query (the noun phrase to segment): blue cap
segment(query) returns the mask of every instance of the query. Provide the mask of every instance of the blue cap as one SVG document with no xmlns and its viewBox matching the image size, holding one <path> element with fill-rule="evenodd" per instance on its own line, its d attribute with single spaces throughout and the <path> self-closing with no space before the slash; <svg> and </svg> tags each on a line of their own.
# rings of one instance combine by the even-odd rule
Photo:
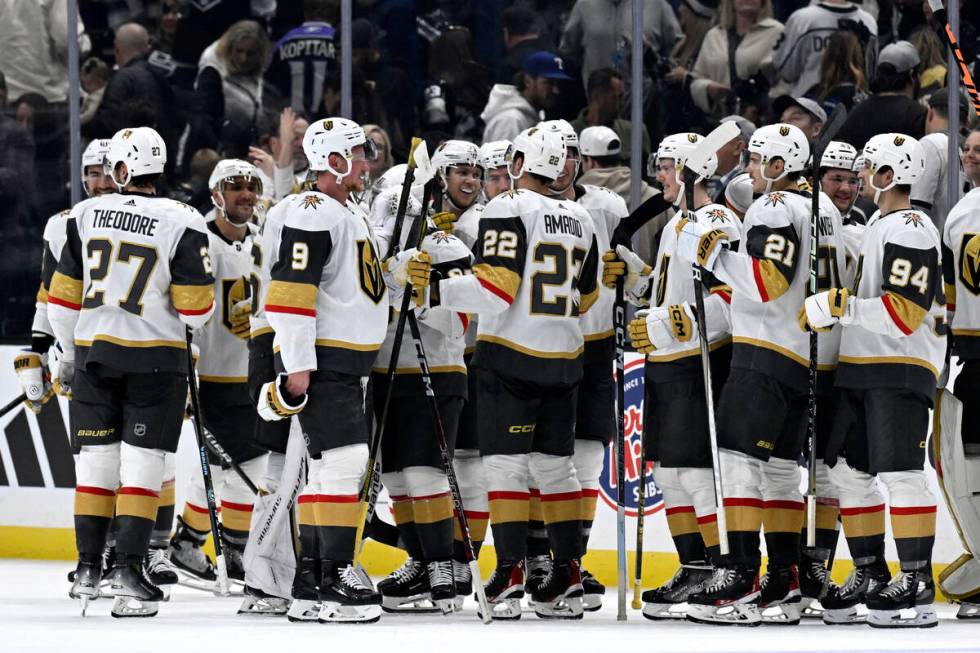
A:
<svg viewBox="0 0 980 653">
<path fill-rule="evenodd" d="M 524 73 L 531 76 L 552 79 L 568 80 L 573 79 L 565 73 L 563 61 L 559 55 L 546 51 L 538 51 L 525 58 L 522 64 L 522 68 Z"/>
</svg>

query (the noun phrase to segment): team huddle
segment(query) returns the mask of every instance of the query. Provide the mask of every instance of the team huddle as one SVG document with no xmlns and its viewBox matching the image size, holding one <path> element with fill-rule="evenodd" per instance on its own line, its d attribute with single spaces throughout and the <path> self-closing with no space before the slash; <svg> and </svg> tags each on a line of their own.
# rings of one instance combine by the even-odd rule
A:
<svg viewBox="0 0 980 653">
<path fill-rule="evenodd" d="M 755 198 L 747 208 L 713 203 L 706 188 L 718 159 L 703 155 L 705 137 L 687 133 L 667 136 L 652 157 L 665 206 L 674 206 L 654 261 L 644 261 L 620 235 L 631 216 L 623 199 L 608 189 L 576 183 L 597 126 L 576 133 L 565 120 L 545 121 L 505 142 L 444 141 L 425 164 L 396 165 L 369 188 L 364 179 L 375 148 L 360 126 L 345 118 L 314 121 L 302 140 L 311 173 L 305 190 L 287 197 L 258 219 L 263 176 L 247 161 L 221 160 L 209 180 L 214 208 L 208 215 L 154 193 L 168 154 L 157 132 L 138 126 L 89 145 L 81 161 L 88 199 L 48 221 L 32 346 L 14 361 L 30 407 L 36 410 L 56 392 L 70 398 L 70 430 L 77 455 L 74 515 L 78 561 L 69 595 L 83 602 L 111 595 L 113 617 L 153 616 L 178 581 L 216 590 L 229 578 L 244 594 L 239 614 L 287 615 L 291 621 L 372 622 L 384 612 L 454 612 L 476 591 L 484 619 L 520 619 L 523 598 L 542 619 L 575 619 L 600 608 L 605 588 L 582 565 L 595 512 L 604 449 L 617 435 L 615 290 L 638 309 L 625 327 L 633 347 L 645 355 L 643 450 L 663 499 L 680 566 L 670 582 L 642 594 L 643 614 L 651 619 L 746 625 L 799 623 L 802 616 L 882 627 L 936 626 L 932 565 L 936 506 L 924 467 L 931 408 L 944 429 L 933 438 L 952 512 L 970 546 L 979 533 L 968 485 L 975 409 L 944 392 L 952 339 L 962 364 L 954 395 L 967 398 L 979 382 L 973 340 L 980 332 L 980 196 L 975 189 L 949 214 L 943 233 L 909 202 L 910 188 L 926 167 L 921 145 L 902 133 L 874 136 L 861 151 L 832 140 L 811 165 L 811 145 L 798 127 L 780 123 L 755 130 L 741 187 Z M 375 586 L 357 560 L 371 529 L 378 484 L 386 488 L 406 562 Z M 209 464 L 193 470 L 182 512 L 175 518 L 175 453 L 185 417 L 210 442 Z M 980 568 L 969 552 L 943 573 L 943 590 L 970 612 L 980 589 Z M 800 459 L 816 457 L 816 538 L 807 546 Z M 855 567 L 842 586 L 828 579 L 841 524 Z M 484 585 L 473 572 L 489 525 L 497 566 Z M 893 579 L 884 559 L 886 502 L 901 570 Z M 814 445 L 807 447 L 811 356 L 816 353 Z M 866 221 L 853 209 L 859 192 L 879 209 Z M 58 343 L 56 379 L 48 370 L 48 351 Z M 811 287 L 807 253 L 815 258 L 816 288 Z M 217 559 L 201 549 L 213 533 Z M 760 578 L 762 532 L 768 563 Z"/>
</svg>

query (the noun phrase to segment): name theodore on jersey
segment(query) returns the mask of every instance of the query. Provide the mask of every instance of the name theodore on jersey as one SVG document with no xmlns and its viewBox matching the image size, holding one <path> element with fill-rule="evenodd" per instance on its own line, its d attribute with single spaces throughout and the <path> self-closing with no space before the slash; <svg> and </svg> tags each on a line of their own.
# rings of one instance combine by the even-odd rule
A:
<svg viewBox="0 0 980 653">
<path fill-rule="evenodd" d="M 569 215 L 553 215 L 547 214 L 544 216 L 545 222 L 545 230 L 549 233 L 560 233 L 580 237 L 584 234 L 579 220 Z"/>
<path fill-rule="evenodd" d="M 95 217 L 93 223 L 93 228 L 103 228 L 121 230 L 152 237 L 158 224 L 158 219 L 134 213 L 118 210 L 94 209 Z"/>
</svg>

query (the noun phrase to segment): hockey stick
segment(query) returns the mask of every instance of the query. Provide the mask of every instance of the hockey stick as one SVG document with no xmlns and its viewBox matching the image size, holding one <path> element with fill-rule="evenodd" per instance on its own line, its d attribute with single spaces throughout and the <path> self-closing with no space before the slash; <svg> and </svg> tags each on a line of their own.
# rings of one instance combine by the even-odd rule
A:
<svg viewBox="0 0 980 653">
<path fill-rule="evenodd" d="M 253 494 L 258 495 L 260 490 L 240 466 L 226 451 L 218 442 L 212 432 L 203 425 L 203 423 L 199 424 L 196 415 L 192 415 L 191 418 L 195 423 L 195 428 L 200 428 L 207 446 L 221 461 L 235 472 Z"/>
<path fill-rule="evenodd" d="M 381 415 L 377 422 L 373 436 L 370 442 L 369 457 L 366 474 L 360 490 L 358 500 L 361 507 L 355 537 L 353 566 L 357 566 L 363 544 L 365 526 L 373 514 L 380 488 L 380 477 L 377 463 L 380 446 L 386 427 L 393 387 L 395 383 L 397 364 L 403 340 L 407 316 L 412 298 L 411 287 L 407 286 L 404 292 L 396 326 L 388 368 L 386 390 Z M 424 233 L 425 216 L 429 200 L 433 193 L 431 179 L 426 188 L 421 213 L 413 222 L 407 241 L 412 243 L 419 232 Z M 399 240 L 393 238 L 393 246 L 397 251 Z M 406 175 L 406 183 L 403 188 L 410 186 Z"/>
<path fill-rule="evenodd" d="M 616 356 L 616 375 L 617 385 L 616 406 L 617 428 L 615 448 L 616 462 L 617 498 L 617 620 L 623 621 L 627 620 L 626 601 L 628 580 L 625 526 L 625 399 L 625 314 L 624 281 L 620 276 L 616 281 L 614 311 L 614 325 Z"/>
<path fill-rule="evenodd" d="M 217 511 L 206 442 L 199 419 L 193 421 L 199 456 L 216 559 L 216 582 L 218 593 L 223 596 L 230 595 L 226 563 L 221 542 L 219 525 L 217 518 Z M 192 332 L 189 326 L 186 330 L 186 351 L 188 370 L 188 382 L 192 408 L 194 415 L 201 415 L 195 367 L 192 350 Z"/>
<path fill-rule="evenodd" d="M 21 395 L 12 400 L 2 408 L 0 408 L 0 419 L 27 399 L 26 393 L 22 393 Z"/>
<path fill-rule="evenodd" d="M 928 0 L 928 4 L 933 11 L 937 29 L 943 33 L 950 49 L 959 66 L 962 81 L 971 99 L 976 116 L 980 117 L 980 96 L 968 67 L 965 61 L 956 38 L 950 25 L 946 11 L 941 0 Z"/>
<path fill-rule="evenodd" d="M 847 113 L 842 103 L 838 104 L 811 147 L 812 194 L 811 205 L 808 295 L 813 295 L 819 292 L 819 232 L 820 212 L 819 207 L 820 183 L 818 174 L 823 153 L 844 122 Z M 816 440 L 818 357 L 818 335 L 815 329 L 809 332 L 809 360 L 808 369 L 809 377 L 807 431 L 808 445 L 808 479 L 806 499 L 806 547 L 813 549 L 816 545 L 816 508 L 817 504 L 816 487 L 816 458 L 817 444 Z M 826 265 L 831 266 L 829 258 Z"/>
<path fill-rule="evenodd" d="M 449 484 L 458 523 L 460 527 L 464 552 L 472 575 L 472 583 L 475 591 L 483 624 L 493 623 L 492 612 L 487 600 L 475 553 L 458 483 L 433 387 L 430 373 L 420 331 L 414 309 L 409 307 L 407 319 L 414 345 L 427 402 L 429 406 L 443 464 Z M 411 294 L 407 288 L 406 293 Z"/>
<path fill-rule="evenodd" d="M 706 313 L 704 303 L 704 287 L 702 281 L 702 269 L 696 265 L 692 265 L 695 301 L 695 308 L 702 368 L 713 472 L 719 549 L 720 555 L 727 555 L 729 551 L 727 520 L 724 503 L 721 465 L 714 411 L 714 403 L 710 363 L 710 350 L 707 336 Z M 688 158 L 683 173 L 685 192 L 686 211 L 692 222 L 694 217 L 694 188 L 697 177 L 697 173 L 720 148 L 740 134 L 737 125 L 731 121 L 726 121 L 711 132 Z"/>
<path fill-rule="evenodd" d="M 640 483 L 638 500 L 634 572 L 633 598 L 631 606 L 634 610 L 641 609 L 642 605 L 641 598 L 643 543 L 644 532 L 646 493 L 646 469 L 645 452 L 641 440 Z"/>
</svg>

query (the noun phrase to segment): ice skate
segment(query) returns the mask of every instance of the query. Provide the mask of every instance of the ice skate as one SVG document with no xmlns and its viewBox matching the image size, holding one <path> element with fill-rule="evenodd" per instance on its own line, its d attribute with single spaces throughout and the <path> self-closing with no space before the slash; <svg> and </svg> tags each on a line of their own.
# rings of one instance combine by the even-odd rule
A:
<svg viewBox="0 0 980 653">
<path fill-rule="evenodd" d="M 589 571 L 582 569 L 583 601 L 583 610 L 592 612 L 600 610 L 602 606 L 602 599 L 607 588 L 595 578 Z"/>
<path fill-rule="evenodd" d="M 796 565 L 780 566 L 770 566 L 760 583 L 760 594 L 758 602 L 759 613 L 763 624 L 782 625 L 797 625 L 800 621 L 800 602 L 801 596 L 798 569 Z"/>
<path fill-rule="evenodd" d="M 453 560 L 453 570 L 456 596 L 454 600 L 454 610 L 461 611 L 466 597 L 473 594 L 472 579 L 472 573 L 468 563 L 461 562 Z"/>
<path fill-rule="evenodd" d="M 891 575 L 888 570 L 883 564 L 879 566 L 858 566 L 853 569 L 843 585 L 829 587 L 828 591 L 821 601 L 824 610 L 823 617 L 824 624 L 833 624 L 844 625 L 864 623 L 867 616 L 859 610 L 859 606 L 865 603 L 866 595 L 874 592 L 888 584 Z"/>
<path fill-rule="evenodd" d="M 822 619 L 824 609 L 820 600 L 827 594 L 832 584 L 826 564 L 821 560 L 810 558 L 804 556 L 801 563 L 799 576 L 801 597 L 800 606 L 800 617 L 806 619 Z"/>
<path fill-rule="evenodd" d="M 956 601 L 959 605 L 958 611 L 956 615 L 957 619 L 980 619 L 980 594 L 975 594 Z"/>
<path fill-rule="evenodd" d="M 533 595 L 535 613 L 538 617 L 548 619 L 581 619 L 583 615 L 583 603 L 582 598 L 584 593 L 582 579 L 582 574 L 577 560 L 554 562 L 551 572 L 535 589 Z"/>
<path fill-rule="evenodd" d="M 298 562 L 291 591 L 292 600 L 287 613 L 287 619 L 291 622 L 317 622 L 321 605 L 320 604 L 318 588 L 320 573 L 320 561 L 316 558 L 301 556 Z"/>
<path fill-rule="evenodd" d="M 371 585 L 365 584 L 350 564 L 324 561 L 322 577 L 319 592 L 321 603 L 318 619 L 320 623 L 372 623 L 380 620 L 382 597 Z"/>
<path fill-rule="evenodd" d="M 758 574 L 756 570 L 745 566 L 717 567 L 712 578 L 705 582 L 704 589 L 692 593 L 688 599 L 689 607 L 685 618 L 696 623 L 727 625 L 758 626 L 762 623 L 757 604 L 760 593 Z"/>
<path fill-rule="evenodd" d="M 523 560 L 515 561 L 498 561 L 497 565 L 485 587 L 486 598 L 492 612 L 491 617 L 497 620 L 517 620 L 521 618 L 521 608 L 520 601 L 524 596 L 525 569 Z"/>
<path fill-rule="evenodd" d="M 712 576 L 712 570 L 710 566 L 696 565 L 682 565 L 668 582 L 657 588 L 645 591 L 642 595 L 643 607 L 642 612 L 645 617 L 652 620 L 684 619 L 688 609 L 688 599 L 691 594 L 702 590 L 706 581 L 710 580 Z"/>
<path fill-rule="evenodd" d="M 85 616 L 89 601 L 99 598 L 102 572 L 101 563 L 79 562 L 71 578 L 73 583 L 69 593 L 70 598 L 81 600 L 81 616 Z"/>
<path fill-rule="evenodd" d="M 926 571 L 902 572 L 887 585 L 879 588 L 874 592 L 868 592 L 866 599 L 868 611 L 867 623 L 874 628 L 930 628 L 938 625 L 938 617 L 934 607 L 935 591 L 932 575 Z"/>
<path fill-rule="evenodd" d="M 245 572 L 242 559 L 245 546 L 247 542 L 247 537 L 242 538 L 231 535 L 222 527 L 221 533 L 222 545 L 222 551 L 226 561 L 227 573 L 229 580 L 240 586 L 244 586 L 245 578 Z"/>
<path fill-rule="evenodd" d="M 550 555 L 541 555 L 527 558 L 525 562 L 526 576 L 524 586 L 526 600 L 529 608 L 534 608 L 533 592 L 547 576 L 551 571 L 553 566 L 553 562 Z"/>
<path fill-rule="evenodd" d="M 177 519 L 178 525 L 177 530 L 170 543 L 169 556 L 171 561 L 179 571 L 179 584 L 205 591 L 215 591 L 217 577 L 214 564 L 201 548 L 207 538 L 207 533 L 202 533 L 189 528 L 183 521 L 179 515 Z"/>
<path fill-rule="evenodd" d="M 111 613 L 113 617 L 121 618 L 136 617 L 151 617 L 157 614 L 159 601 L 163 600 L 163 592 L 152 583 L 144 569 L 141 560 L 133 560 L 117 561 L 110 577 L 112 591 L 116 597 L 112 607 Z"/>
<path fill-rule="evenodd" d="M 456 595 L 453 571 L 453 564 L 451 560 L 435 561 L 427 563 L 427 572 L 430 590 L 430 599 L 443 614 L 447 615 L 453 612 Z"/>
<path fill-rule="evenodd" d="M 382 596 L 382 609 L 387 612 L 396 613 L 413 613 L 422 614 L 439 612 L 439 607 L 435 605 L 430 596 L 429 576 L 425 565 L 409 556 L 404 564 L 387 577 L 378 582 L 378 589 Z"/>
<path fill-rule="evenodd" d="M 286 614 L 290 606 L 290 600 L 268 594 L 257 588 L 249 587 L 247 584 L 244 589 L 243 599 L 238 610 L 237 614 L 242 615 L 269 616 L 281 616 Z"/>
</svg>

